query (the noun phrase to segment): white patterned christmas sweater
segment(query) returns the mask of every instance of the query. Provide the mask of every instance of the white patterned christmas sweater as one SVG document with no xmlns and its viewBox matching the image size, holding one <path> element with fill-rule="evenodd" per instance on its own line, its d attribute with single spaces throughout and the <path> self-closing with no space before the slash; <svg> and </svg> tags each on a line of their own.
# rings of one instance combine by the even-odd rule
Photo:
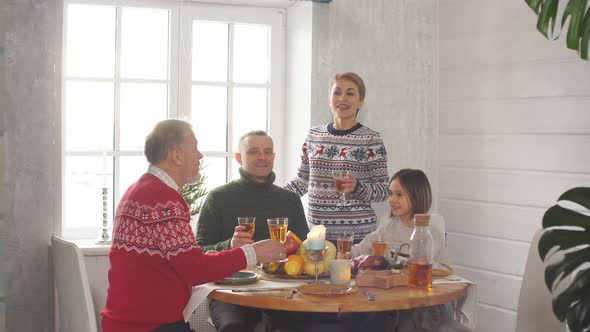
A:
<svg viewBox="0 0 590 332">
<path fill-rule="evenodd" d="M 356 240 L 360 240 L 376 229 L 377 218 L 370 202 L 381 202 L 388 198 L 387 152 L 379 133 L 359 123 L 351 129 L 345 130 L 335 130 L 332 123 L 329 124 L 311 128 L 302 147 L 301 156 L 301 164 L 296 177 L 286 184 L 286 188 L 302 196 L 308 193 L 308 220 L 310 227 L 314 225 L 325 225 L 327 229 L 326 238 L 335 242 L 338 233 L 345 230 L 354 231 Z M 346 195 L 349 206 L 338 206 L 340 194 L 336 190 L 332 170 L 343 170 L 351 172 L 356 176 L 358 183 L 356 188 Z"/>
</svg>

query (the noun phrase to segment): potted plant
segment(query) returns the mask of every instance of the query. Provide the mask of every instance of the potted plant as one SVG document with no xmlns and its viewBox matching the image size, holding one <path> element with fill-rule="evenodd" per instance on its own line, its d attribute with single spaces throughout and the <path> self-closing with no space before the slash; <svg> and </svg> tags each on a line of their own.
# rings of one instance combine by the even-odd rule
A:
<svg viewBox="0 0 590 332">
<path fill-rule="evenodd" d="M 186 184 L 181 188 L 180 192 L 183 197 L 189 206 L 190 210 L 191 217 L 197 215 L 200 211 L 202 201 L 200 198 L 204 196 L 208 193 L 205 187 L 205 182 L 206 176 L 201 176 L 198 182 L 191 184 Z"/>
<path fill-rule="evenodd" d="M 528 5 L 538 15 L 537 28 L 546 38 L 554 40 L 558 38 L 569 18 L 566 43 L 568 48 L 578 51 L 582 59 L 588 60 L 588 53 L 590 45 L 590 8 L 588 8 L 588 0 L 524 0 Z M 558 19 L 557 14 L 560 2 L 565 4 L 564 10 L 561 19 Z M 561 20 L 561 26 L 559 31 L 555 35 L 555 24 Z"/>
<path fill-rule="evenodd" d="M 567 191 L 559 197 L 558 201 L 569 201 L 577 204 L 582 208 L 573 210 L 556 204 L 547 211 L 543 218 L 543 226 L 544 232 L 540 238 L 538 248 L 541 259 L 550 263 L 545 270 L 545 284 L 553 294 L 552 306 L 555 316 L 563 323 L 566 319 L 569 329 L 573 332 L 590 331 L 590 270 L 587 265 L 590 264 L 590 188 L 578 187 Z M 558 38 L 567 21 L 567 47 L 577 51 L 582 59 L 589 60 L 588 53 L 590 45 L 590 8 L 587 0 L 524 0 L 538 16 L 537 28 L 546 38 L 554 40 Z M 565 5 L 561 18 L 557 17 L 560 2 Z M 555 24 L 560 21 L 560 30 L 555 35 Z M 561 290 L 557 289 L 562 283 L 568 286 Z M 551 260 L 557 253 L 562 254 L 558 259 Z"/>
<path fill-rule="evenodd" d="M 582 265 L 590 263 L 590 188 L 578 187 L 567 191 L 559 197 L 558 201 L 568 201 L 573 202 L 585 208 L 585 214 L 571 209 L 566 208 L 557 204 L 547 210 L 543 218 L 543 225 L 544 231 L 539 241 L 538 249 L 542 260 L 551 262 L 545 270 L 545 282 L 548 288 L 554 295 L 552 303 L 554 314 L 562 322 L 567 319 L 568 326 L 572 332 L 587 331 L 590 327 L 590 269 L 581 270 Z M 561 282 L 570 283 L 563 291 L 557 293 L 557 289 Z M 553 255 L 560 252 L 565 255 L 554 261 L 550 261 Z M 570 276 L 573 272 L 577 272 L 572 281 Z"/>
</svg>

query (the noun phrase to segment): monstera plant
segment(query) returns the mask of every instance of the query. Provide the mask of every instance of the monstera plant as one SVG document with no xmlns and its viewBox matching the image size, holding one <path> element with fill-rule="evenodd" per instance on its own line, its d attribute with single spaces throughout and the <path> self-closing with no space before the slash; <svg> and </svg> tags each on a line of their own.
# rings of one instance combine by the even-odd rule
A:
<svg viewBox="0 0 590 332">
<path fill-rule="evenodd" d="M 564 31 L 564 27 L 568 22 L 566 44 L 568 48 L 578 51 L 582 59 L 588 60 L 590 41 L 590 9 L 588 6 L 588 0 L 524 0 L 538 16 L 537 28 L 547 39 L 557 39 L 562 31 Z M 560 20 L 557 15 L 560 8 L 560 3 L 565 4 Z M 555 27 L 556 22 L 560 22 L 561 28 L 555 33 Z"/>
<path fill-rule="evenodd" d="M 539 241 L 538 249 L 542 260 L 551 262 L 545 270 L 545 282 L 550 291 L 554 294 L 552 305 L 556 317 L 562 322 L 566 319 L 571 332 L 586 331 L 590 330 L 590 270 L 587 265 L 590 264 L 590 188 L 578 187 L 567 191 L 559 197 L 558 201 L 568 201 L 578 204 L 581 208 L 569 209 L 557 204 L 547 210 L 543 218 L 543 225 L 544 231 Z M 563 290 L 558 292 L 557 287 L 563 282 L 570 284 Z M 550 257 L 559 252 L 564 254 L 558 259 L 553 261 Z M 575 275 L 572 280 L 571 273 Z"/>
<path fill-rule="evenodd" d="M 552 305 L 556 317 L 562 322 L 566 320 L 569 327 L 572 332 L 590 331 L 590 268 L 590 214 L 590 188 L 579 188 L 569 190 L 560 196 L 559 201 L 570 201 L 576 203 L 585 209 L 585 214 L 557 205 L 551 207 L 545 214 L 543 220 L 544 232 L 540 239 L 538 248 L 542 260 L 551 262 L 545 270 L 545 282 L 550 291 L 554 294 Z M 589 60 L 590 34 L 590 9 L 588 0 L 524 0 L 538 16 L 537 29 L 547 38 L 553 40 L 559 38 L 567 23 L 567 36 L 566 43 L 567 47 L 577 51 L 582 59 Z M 564 254 L 555 260 L 550 259 L 556 253 Z M 557 287 L 564 282 L 564 291 Z M 555 32 L 555 26 L 559 22 L 559 30 Z M 562 10 L 562 14 L 559 18 L 557 13 Z"/>
</svg>

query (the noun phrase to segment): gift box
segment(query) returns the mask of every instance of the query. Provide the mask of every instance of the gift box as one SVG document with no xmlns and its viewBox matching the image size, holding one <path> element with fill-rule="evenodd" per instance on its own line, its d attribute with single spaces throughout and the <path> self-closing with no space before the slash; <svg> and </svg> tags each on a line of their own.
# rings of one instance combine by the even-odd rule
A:
<svg viewBox="0 0 590 332">
<path fill-rule="evenodd" d="M 399 271 L 385 270 L 360 270 L 356 276 L 356 281 L 355 285 L 357 286 L 374 287 L 386 289 L 398 286 L 408 286 L 408 276 L 404 274 L 399 273 Z"/>
</svg>

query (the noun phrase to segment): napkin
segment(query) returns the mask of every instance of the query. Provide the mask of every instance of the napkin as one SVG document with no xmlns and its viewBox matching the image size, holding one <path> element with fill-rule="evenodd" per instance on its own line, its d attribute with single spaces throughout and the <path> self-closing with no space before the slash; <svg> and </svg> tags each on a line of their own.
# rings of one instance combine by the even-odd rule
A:
<svg viewBox="0 0 590 332">
<path fill-rule="evenodd" d="M 433 285 L 448 283 L 468 283 L 467 294 L 465 298 L 458 300 L 452 303 L 453 310 L 455 317 L 455 321 L 464 327 L 474 332 L 476 328 L 476 285 L 466 279 L 456 275 L 452 275 L 447 277 L 433 279 Z"/>
<path fill-rule="evenodd" d="M 250 289 L 261 289 L 261 288 L 270 290 L 274 289 L 293 288 L 300 286 L 308 282 L 307 281 L 301 280 L 285 280 L 281 281 L 261 280 L 254 284 L 242 285 L 219 285 L 212 283 L 203 284 L 192 288 L 192 292 L 189 300 L 183 311 L 183 316 L 185 321 L 188 321 L 192 314 L 197 308 L 207 297 L 212 291 L 217 290 Z"/>
</svg>

